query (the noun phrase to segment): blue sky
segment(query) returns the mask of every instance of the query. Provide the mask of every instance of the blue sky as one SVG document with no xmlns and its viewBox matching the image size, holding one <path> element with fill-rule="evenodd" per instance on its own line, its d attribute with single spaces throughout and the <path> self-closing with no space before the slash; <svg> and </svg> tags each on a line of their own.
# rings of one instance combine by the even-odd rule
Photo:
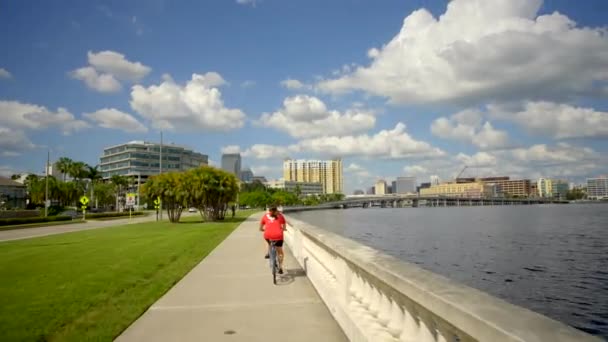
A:
<svg viewBox="0 0 608 342">
<path fill-rule="evenodd" d="M 0 163 L 0 173 L 42 172 L 48 146 L 54 159 L 65 156 L 95 165 L 104 146 L 135 140 L 157 141 L 162 127 L 166 141 L 186 145 L 219 161 L 222 151 L 240 151 L 254 172 L 272 178 L 280 176 L 283 157 L 320 158 L 340 156 L 344 159 L 347 191 L 371 186 L 377 179 L 411 174 L 426 182 L 431 174 L 448 180 L 467 164 L 469 175 L 509 175 L 513 177 L 558 177 L 581 183 L 585 177 L 608 173 L 608 71 L 607 1 L 599 0 L 576 2 L 561 0 L 463 0 L 445 1 L 209 1 L 5 1 L 0 9 Z"/>
</svg>

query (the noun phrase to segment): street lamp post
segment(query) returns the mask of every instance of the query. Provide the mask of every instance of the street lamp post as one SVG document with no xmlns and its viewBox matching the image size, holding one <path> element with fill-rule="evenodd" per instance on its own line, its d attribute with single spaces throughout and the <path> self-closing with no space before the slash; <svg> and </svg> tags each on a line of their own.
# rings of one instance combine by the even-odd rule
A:
<svg viewBox="0 0 608 342">
<path fill-rule="evenodd" d="M 163 140 L 163 134 L 161 129 L 160 134 L 160 148 L 159 167 L 159 175 L 162 174 L 162 158 Z M 160 220 L 162 221 L 163 218 L 163 214 L 162 199 L 160 199 L 160 205 L 159 203 L 160 211 Z"/>
<path fill-rule="evenodd" d="M 48 215 L 48 208 L 49 204 L 48 195 L 48 184 L 49 172 L 50 154 L 50 150 L 47 150 L 47 158 L 45 170 L 45 202 L 44 204 L 45 208 L 45 212 L 44 217 L 46 218 Z"/>
</svg>

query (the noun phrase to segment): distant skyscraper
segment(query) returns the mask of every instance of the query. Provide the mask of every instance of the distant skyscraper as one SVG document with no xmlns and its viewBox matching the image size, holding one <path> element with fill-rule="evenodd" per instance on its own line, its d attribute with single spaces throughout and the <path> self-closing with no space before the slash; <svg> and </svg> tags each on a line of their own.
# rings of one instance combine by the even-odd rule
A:
<svg viewBox="0 0 608 342">
<path fill-rule="evenodd" d="M 401 194 L 412 193 L 416 192 L 416 178 L 414 177 L 397 177 L 396 184 L 396 186 L 393 192 L 397 194 Z"/>
<path fill-rule="evenodd" d="M 430 181 L 431 185 L 438 185 L 440 183 L 440 179 L 438 175 L 431 175 L 430 177 Z"/>
<path fill-rule="evenodd" d="M 343 169 L 341 159 L 329 160 L 298 160 L 286 159 L 283 164 L 283 175 L 285 181 L 310 182 L 320 182 L 323 186 L 324 194 L 343 193 Z"/>
<path fill-rule="evenodd" d="M 587 195 L 589 199 L 599 200 L 608 198 L 608 176 L 599 176 L 601 177 L 587 179 Z"/>
<path fill-rule="evenodd" d="M 243 170 L 242 170 L 240 174 L 240 180 L 243 182 L 251 182 L 253 179 L 254 175 L 251 169 L 247 168 Z"/>
<path fill-rule="evenodd" d="M 222 154 L 221 167 L 222 170 L 229 172 L 233 174 L 238 178 L 240 178 L 241 170 L 241 156 L 239 152 L 235 154 Z"/>
<path fill-rule="evenodd" d="M 376 182 L 375 187 L 375 194 L 379 195 L 383 195 L 387 193 L 387 188 L 386 183 L 384 180 L 380 180 Z"/>
</svg>

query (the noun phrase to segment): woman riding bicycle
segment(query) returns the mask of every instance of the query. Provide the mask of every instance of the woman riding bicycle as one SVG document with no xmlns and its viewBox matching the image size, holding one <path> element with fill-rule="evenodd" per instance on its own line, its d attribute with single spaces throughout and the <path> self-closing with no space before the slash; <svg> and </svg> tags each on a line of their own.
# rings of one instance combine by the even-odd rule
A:
<svg viewBox="0 0 608 342">
<path fill-rule="evenodd" d="M 282 245 L 283 247 L 283 233 L 286 229 L 286 222 L 284 216 L 280 213 L 278 211 L 276 206 L 272 206 L 266 214 L 265 213 L 260 222 L 260 231 L 264 231 L 264 238 L 268 245 L 268 250 L 265 258 L 269 258 L 270 242 L 274 240 L 279 260 L 279 274 L 283 274 L 283 267 L 282 269 L 284 255 Z"/>
</svg>

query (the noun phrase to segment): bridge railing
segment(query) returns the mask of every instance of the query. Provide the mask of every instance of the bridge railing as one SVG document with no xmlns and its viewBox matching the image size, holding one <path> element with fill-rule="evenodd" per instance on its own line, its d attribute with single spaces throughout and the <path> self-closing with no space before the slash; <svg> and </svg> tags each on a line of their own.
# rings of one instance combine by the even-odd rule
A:
<svg viewBox="0 0 608 342">
<path fill-rule="evenodd" d="M 285 241 L 332 314 L 351 341 L 399 341 L 424 342 L 472 341 L 601 341 L 592 336 L 532 311 L 511 304 L 482 292 L 455 282 L 444 277 L 399 260 L 369 247 L 295 219 L 288 217 L 288 230 L 285 236 Z"/>
</svg>

